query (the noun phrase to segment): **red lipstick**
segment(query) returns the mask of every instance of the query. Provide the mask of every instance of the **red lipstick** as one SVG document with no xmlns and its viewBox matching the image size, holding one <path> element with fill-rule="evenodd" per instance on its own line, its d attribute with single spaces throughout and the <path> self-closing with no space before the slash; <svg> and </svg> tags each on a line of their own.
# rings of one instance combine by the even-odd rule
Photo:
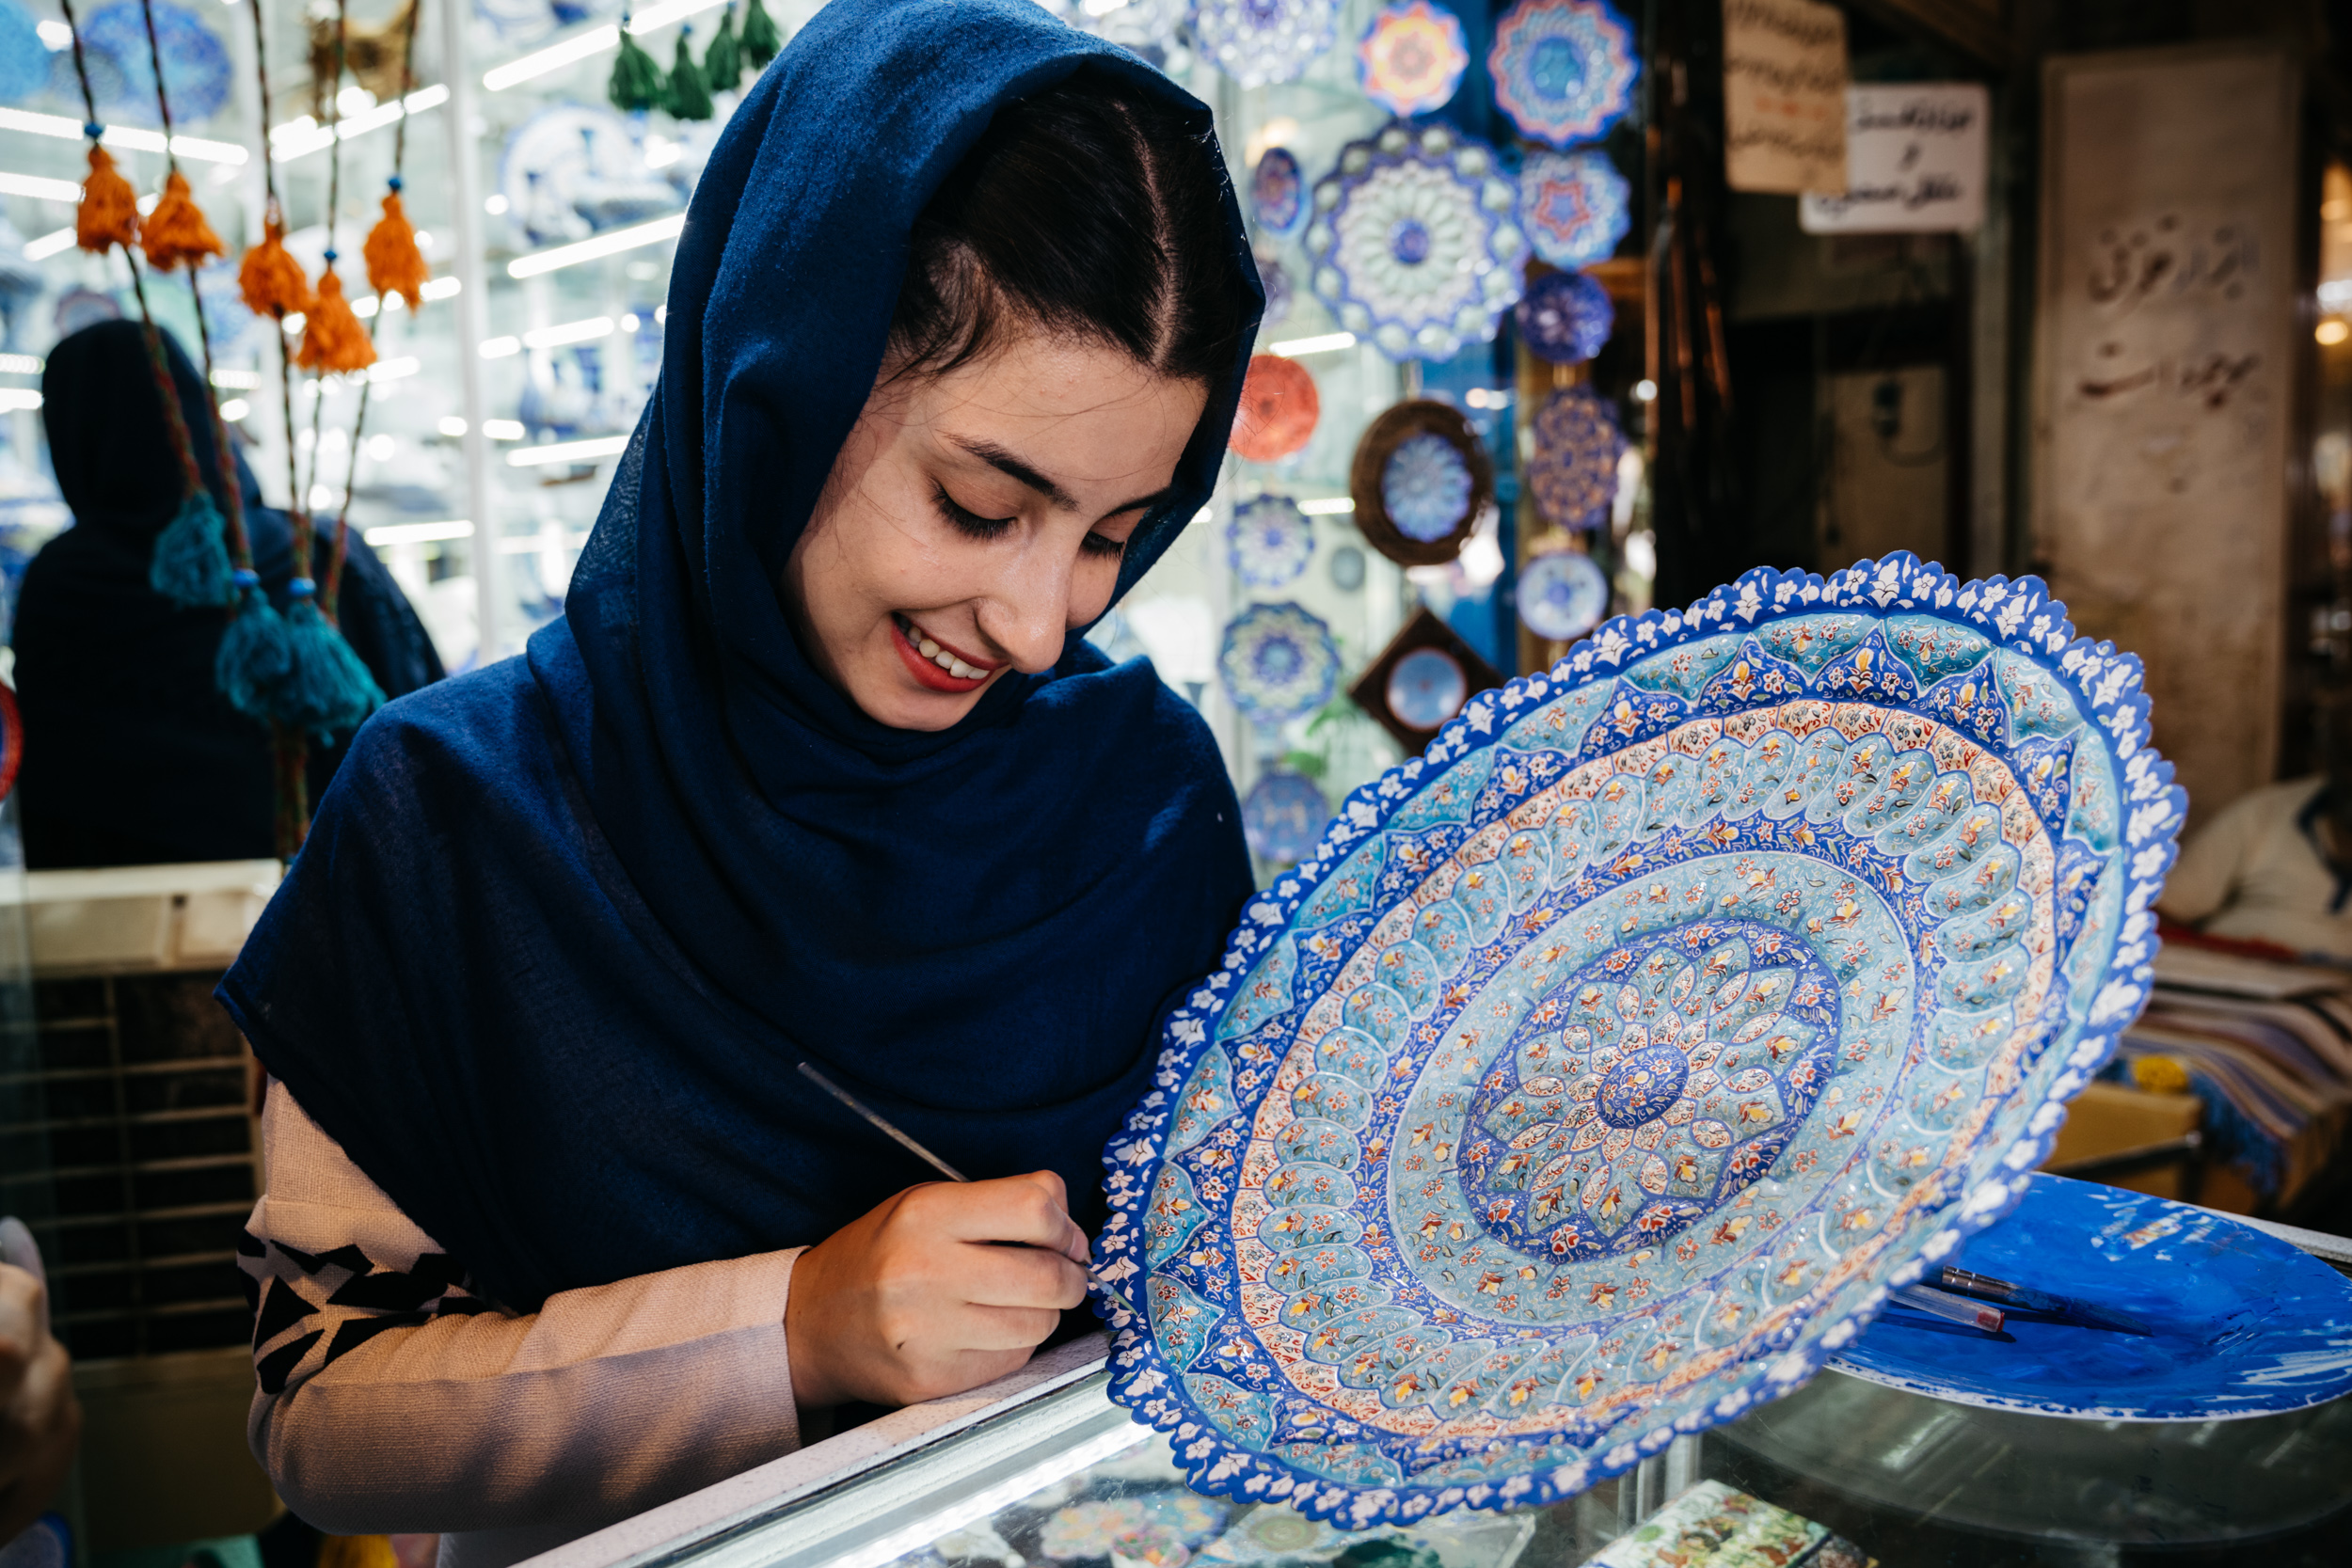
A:
<svg viewBox="0 0 2352 1568">
<path fill-rule="evenodd" d="M 890 619 L 894 646 L 914 679 L 927 689 L 947 694 L 963 694 L 975 691 L 983 686 L 1000 666 L 975 660 L 917 628 L 918 633 L 940 646 L 952 657 L 982 671 L 976 678 L 959 679 L 932 659 L 925 657 L 910 638 L 900 617 L 893 615 Z"/>
</svg>

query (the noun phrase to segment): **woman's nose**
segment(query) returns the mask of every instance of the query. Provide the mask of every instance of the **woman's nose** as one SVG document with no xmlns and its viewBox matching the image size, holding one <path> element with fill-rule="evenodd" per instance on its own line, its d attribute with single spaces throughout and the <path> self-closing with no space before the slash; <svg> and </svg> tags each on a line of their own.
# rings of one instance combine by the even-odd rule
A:
<svg viewBox="0 0 2352 1568">
<path fill-rule="evenodd" d="M 1012 565 L 980 604 L 976 617 L 982 632 L 1024 672 L 1034 673 L 1050 669 L 1060 657 L 1069 626 L 1070 575 L 1066 565 L 1048 565 L 1028 553 L 1018 564 Z"/>
</svg>

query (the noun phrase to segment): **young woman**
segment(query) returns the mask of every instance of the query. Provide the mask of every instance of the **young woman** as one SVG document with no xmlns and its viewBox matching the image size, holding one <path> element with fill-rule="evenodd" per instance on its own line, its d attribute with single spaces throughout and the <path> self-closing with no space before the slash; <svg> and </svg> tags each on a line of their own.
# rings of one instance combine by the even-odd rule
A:
<svg viewBox="0 0 2352 1568">
<path fill-rule="evenodd" d="M 1013 1370 L 1081 1299 L 1104 1138 L 1148 1085 L 1156 1019 L 1210 967 L 1249 886 L 1235 802 L 1206 729 L 1141 663 L 1112 669 L 1080 639 L 1204 503 L 1221 457 L 1261 299 L 1206 110 L 1128 55 L 1068 29 L 1028 0 L 833 0 L 738 108 L 700 182 L 673 272 L 665 367 L 557 622 L 516 659 L 393 705 L 364 728 L 285 884 L 221 991 L 268 1071 L 268 1183 L 245 1250 L 258 1292 L 253 1448 L 295 1512 L 329 1531 L 437 1530 L 465 1565 L 511 1560 L 791 1449 L 803 1410 L 940 1397 Z M 947 1185 L 795 1071 L 808 1060 L 977 1180 Z"/>
</svg>

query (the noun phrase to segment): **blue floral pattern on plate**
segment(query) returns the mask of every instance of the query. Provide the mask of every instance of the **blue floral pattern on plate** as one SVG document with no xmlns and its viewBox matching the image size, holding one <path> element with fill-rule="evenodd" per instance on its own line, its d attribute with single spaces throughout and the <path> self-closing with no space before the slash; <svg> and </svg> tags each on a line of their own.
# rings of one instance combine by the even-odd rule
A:
<svg viewBox="0 0 2352 1568">
<path fill-rule="evenodd" d="M 1305 182 L 1296 156 L 1287 149 L 1279 146 L 1266 149 L 1252 172 L 1250 185 L 1251 209 L 1263 227 L 1277 235 L 1289 233 L 1306 214 Z"/>
<path fill-rule="evenodd" d="M 1561 147 L 1599 138 L 1630 108 L 1640 71 L 1631 26 L 1604 0 L 1519 0 L 1496 24 L 1488 60 L 1497 103 L 1525 135 Z"/>
<path fill-rule="evenodd" d="M 1518 182 L 1523 219 L 1535 255 L 1561 268 L 1581 268 L 1613 256 L 1630 228 L 1629 184 L 1603 151 L 1590 150 L 1566 153 L 1545 151 L 1530 154 L 1522 165 Z"/>
<path fill-rule="evenodd" d="M 165 0 L 151 0 L 157 45 L 164 67 L 165 86 L 175 128 L 213 118 L 227 105 L 232 82 L 232 65 L 225 44 L 196 12 Z M 145 16 L 137 0 L 120 0 L 89 12 L 80 26 L 86 51 L 94 50 L 108 57 L 119 71 L 120 91 L 110 103 L 102 93 L 99 105 L 140 124 L 157 124 L 156 88 Z M 92 72 L 94 86 L 106 80 L 102 73 Z"/>
<path fill-rule="evenodd" d="M 1112 1395 L 1171 1436 L 1196 1487 L 1364 1527 L 1463 1506 L 1537 1506 L 1566 1497 L 1803 1383 L 1937 1259 L 2004 1213 L 2150 988 L 2157 895 L 2186 803 L 2149 740 L 2139 662 L 2074 634 L 2038 579 L 1963 581 L 1903 554 L 1823 577 L 1759 569 L 1687 608 L 1610 620 L 1549 671 L 1474 696 L 1424 752 L 1347 797 L 1313 852 L 1247 906 L 1222 962 L 1168 1019 L 1153 1085 L 1104 1152 L 1111 1215 L 1097 1242 L 1097 1307 L 1115 1330 Z M 1201 1403 L 1207 1378 L 1247 1402 L 1247 1428 Z"/>
<path fill-rule="evenodd" d="M 1309 713 L 1329 701 L 1336 684 L 1340 656 L 1326 623 L 1295 603 L 1251 605 L 1226 626 L 1219 659 L 1219 672 L 1234 705 L 1260 724 L 1278 724 Z"/>
<path fill-rule="evenodd" d="M 1460 527 L 1469 511 L 1475 484 L 1465 457 L 1453 442 L 1434 432 L 1422 432 L 1400 442 L 1386 460 L 1381 478 L 1381 500 L 1391 521 L 1406 537 L 1425 543 L 1445 539 Z"/>
<path fill-rule="evenodd" d="M 1316 183 L 1304 245 L 1311 270 L 1310 283 L 1346 330 L 1370 339 L 1392 360 L 1451 358 L 1468 341 L 1491 340 L 1501 314 L 1518 299 L 1527 243 L 1518 222 L 1516 186 L 1499 173 L 1492 149 L 1445 124 L 1392 125 L 1373 138 L 1343 147 L 1335 171 Z"/>
<path fill-rule="evenodd" d="M 1577 272 L 1552 272 L 1531 283 L 1514 313 L 1522 341 L 1540 357 L 1553 363 L 1569 364 L 1589 360 L 1598 354 L 1614 330 L 1615 311 L 1606 289 L 1594 279 Z"/>
<path fill-rule="evenodd" d="M 2033 1172 L 2017 1207 L 1944 1262 L 2086 1302 L 2136 1319 L 2151 1331 L 2143 1336 L 2079 1326 L 2030 1312 L 2010 1311 L 2000 1338 L 1905 1310 L 1888 1313 L 1832 1364 L 1842 1372 L 1951 1402 L 2098 1420 L 2205 1420 L 2297 1410 L 2352 1393 L 2352 1281 L 2284 1241 L 2210 1211 L 2103 1185 Z"/>
<path fill-rule="evenodd" d="M 1312 781 L 1297 773 L 1273 772 L 1261 777 L 1242 801 L 1242 823 L 1250 849 L 1262 859 L 1281 865 L 1292 864 L 1312 850 L 1329 816 L 1328 801 Z"/>
<path fill-rule="evenodd" d="M 1617 468 L 1627 445 L 1611 404 L 1588 387 L 1574 387 L 1553 393 L 1539 410 L 1534 422 L 1534 452 L 1528 465 L 1528 482 L 1541 513 L 1557 527 L 1572 529 L 1595 529 L 1606 522 L 1618 487 Z"/>
<path fill-rule="evenodd" d="M 1458 712 L 1469 693 L 1468 679 L 1458 660 L 1439 647 L 1422 647 L 1406 654 L 1392 667 L 1384 693 L 1391 714 L 1408 728 L 1433 732 Z"/>
<path fill-rule="evenodd" d="M 1590 555 L 1570 548 L 1536 556 L 1521 572 L 1517 592 L 1517 609 L 1521 619 L 1534 635 L 1560 641 L 1582 636 L 1597 625 L 1609 607 L 1610 586 L 1607 577 Z"/>
<path fill-rule="evenodd" d="M 1315 548 L 1311 522 L 1289 497 L 1268 494 L 1237 505 L 1228 529 L 1229 561 L 1245 584 L 1253 588 L 1276 588 L 1289 583 L 1306 570 Z"/>
<path fill-rule="evenodd" d="M 1315 58 L 1328 50 L 1336 40 L 1338 0 L 1199 0 L 1192 13 L 1193 34 L 1200 49 L 1225 72 L 1246 87 L 1295 81 Z"/>
</svg>

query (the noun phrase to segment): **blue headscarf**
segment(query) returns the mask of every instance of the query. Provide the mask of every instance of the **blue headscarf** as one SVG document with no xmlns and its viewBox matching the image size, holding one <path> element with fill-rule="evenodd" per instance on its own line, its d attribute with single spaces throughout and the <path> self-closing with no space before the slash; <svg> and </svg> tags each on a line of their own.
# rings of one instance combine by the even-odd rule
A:
<svg viewBox="0 0 2352 1568">
<path fill-rule="evenodd" d="M 1233 795 L 1206 726 L 1139 661 L 1113 668 L 1073 633 L 1050 674 L 999 676 L 961 723 L 930 734 L 875 723 L 814 670 L 788 629 L 778 581 L 878 370 L 916 214 L 1001 106 L 1090 66 L 1168 99 L 1208 135 L 1208 110 L 1129 55 L 1060 24 L 1029 0 L 833 0 L 765 73 L 735 113 L 702 175 L 674 263 L 662 374 L 575 574 L 564 612 L 513 659 L 389 705 L 361 731 L 300 856 L 219 992 L 266 1067 L 392 1199 L 508 1307 L 530 1310 L 552 1291 L 818 1240 L 929 1171 L 795 1072 L 804 1056 L 970 1176 L 1059 1170 L 1082 1225 L 1100 1219 L 1100 1145 L 1146 1086 L 1157 1019 L 1216 958 L 1250 884 Z M 1249 345 L 1244 341 L 1178 465 L 1171 499 L 1136 531 L 1119 581 L 1123 594 L 1205 501 L 1222 455 Z M 1224 240 L 1247 289 L 1257 284 L 1231 192 Z"/>
</svg>

